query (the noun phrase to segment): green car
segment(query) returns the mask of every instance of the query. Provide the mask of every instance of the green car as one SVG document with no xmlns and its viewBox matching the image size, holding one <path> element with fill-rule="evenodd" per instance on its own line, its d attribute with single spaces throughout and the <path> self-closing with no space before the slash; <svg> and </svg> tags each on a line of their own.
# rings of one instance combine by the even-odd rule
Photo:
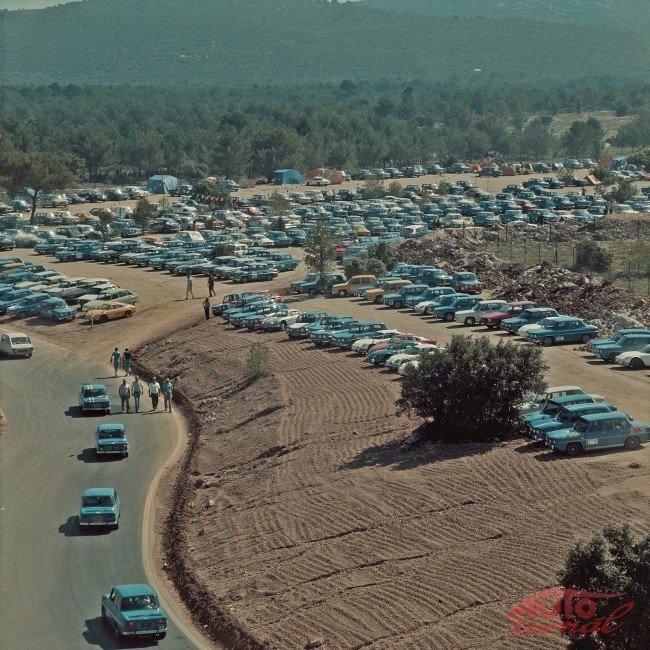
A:
<svg viewBox="0 0 650 650">
<path fill-rule="evenodd" d="M 83 528 L 92 526 L 119 529 L 120 505 L 120 500 L 116 491 L 112 488 L 91 488 L 85 490 L 81 498 L 81 502 L 79 518 L 79 526 Z"/>
<path fill-rule="evenodd" d="M 586 343 L 598 337 L 598 330 L 595 326 L 585 324 L 581 319 L 567 316 L 561 316 L 552 319 L 548 319 L 548 324 L 526 331 L 525 336 L 526 341 L 542 345 L 546 347 L 559 343 L 579 342 Z"/>
<path fill-rule="evenodd" d="M 566 453 L 571 456 L 575 456 L 585 451 L 618 447 L 624 447 L 631 450 L 639 447 L 642 442 L 647 442 L 650 438 L 650 426 L 640 422 L 634 422 L 630 416 L 617 412 L 584 415 L 577 421 L 572 429 L 566 429 L 546 434 L 546 446 L 554 451 Z"/>
</svg>

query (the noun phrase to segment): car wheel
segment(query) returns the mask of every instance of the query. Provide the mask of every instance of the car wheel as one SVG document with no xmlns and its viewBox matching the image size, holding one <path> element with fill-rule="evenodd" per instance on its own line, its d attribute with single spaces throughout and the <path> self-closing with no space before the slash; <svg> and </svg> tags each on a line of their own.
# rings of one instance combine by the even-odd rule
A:
<svg viewBox="0 0 650 650">
<path fill-rule="evenodd" d="M 285 331 L 287 327 L 287 326 L 286 322 L 282 321 L 280 324 L 280 329 L 281 331 Z"/>
<path fill-rule="evenodd" d="M 452 313 L 446 313 L 444 316 L 443 320 L 446 322 L 453 322 L 454 318 L 454 314 Z"/>
<path fill-rule="evenodd" d="M 27 355 L 28 358 L 31 358 L 33 353 L 32 351 L 29 351 Z"/>
<path fill-rule="evenodd" d="M 101 618 L 104 623 L 106 623 L 108 619 L 107 618 L 105 609 L 102 605 L 101 612 Z"/>
<path fill-rule="evenodd" d="M 566 451 L 569 456 L 575 456 L 579 455 L 582 451 L 582 446 L 578 443 L 569 443 L 571 444 L 567 445 Z"/>
<path fill-rule="evenodd" d="M 157 639 L 161 640 L 165 638 L 166 636 L 166 632 L 163 632 L 157 635 Z"/>
<path fill-rule="evenodd" d="M 608 356 L 607 361 L 610 363 L 614 363 L 617 355 L 617 353 L 613 353 Z"/>
<path fill-rule="evenodd" d="M 128 452 L 127 452 L 123 454 L 122 453 L 123 458 L 127 458 L 128 456 Z"/>
<path fill-rule="evenodd" d="M 488 329 L 492 329 L 496 327 L 495 326 L 494 324 L 487 324 L 486 322 L 486 326 Z"/>
<path fill-rule="evenodd" d="M 127 310 L 124 315 L 126 318 L 130 318 L 132 316 L 132 312 Z"/>
<path fill-rule="evenodd" d="M 26 311 L 22 311 L 18 313 L 18 318 L 25 318 L 27 316 L 27 312 Z"/>
<path fill-rule="evenodd" d="M 640 370 L 644 368 L 644 364 L 642 360 L 639 358 L 633 358 L 631 362 L 631 368 L 635 370 Z"/>
<path fill-rule="evenodd" d="M 631 450 L 637 449 L 640 445 L 640 440 L 637 436 L 633 436 L 625 440 L 624 445 L 626 449 Z"/>
<path fill-rule="evenodd" d="M 403 302 L 398 300 L 394 302 L 393 307 L 396 309 L 401 309 L 403 306 Z"/>
<path fill-rule="evenodd" d="M 542 342 L 542 344 L 544 347 L 548 347 L 552 346 L 554 342 L 552 337 L 548 336 L 550 337 L 545 337 Z"/>
<path fill-rule="evenodd" d="M 114 635 L 116 640 L 121 640 L 121 636 L 118 624 L 116 623 L 113 624 L 114 631 Z"/>
<path fill-rule="evenodd" d="M 425 312 L 428 315 L 433 315 L 434 313 L 433 309 L 430 307 L 426 307 Z"/>
<path fill-rule="evenodd" d="M 475 322 L 475 318 L 471 317 L 465 319 L 464 324 L 468 326 L 474 326 L 476 321 Z"/>
<path fill-rule="evenodd" d="M 383 300 L 383 297 L 381 296 L 376 296 L 374 300 L 375 303 L 377 304 L 381 304 Z"/>
<path fill-rule="evenodd" d="M 591 339 L 590 335 L 586 334 L 583 334 L 581 338 L 582 342 L 586 344 L 587 342 L 588 344 Z"/>
<path fill-rule="evenodd" d="M 102 314 L 99 319 L 99 322 L 102 323 L 106 323 L 108 319 L 107 315 L 106 314 Z"/>
<path fill-rule="evenodd" d="M 338 296 L 341 297 L 346 297 L 347 295 L 347 291 L 344 289 L 342 289 L 338 291 Z"/>
<path fill-rule="evenodd" d="M 110 415 L 111 412 L 110 409 L 106 409 L 104 412 L 106 416 Z"/>
</svg>

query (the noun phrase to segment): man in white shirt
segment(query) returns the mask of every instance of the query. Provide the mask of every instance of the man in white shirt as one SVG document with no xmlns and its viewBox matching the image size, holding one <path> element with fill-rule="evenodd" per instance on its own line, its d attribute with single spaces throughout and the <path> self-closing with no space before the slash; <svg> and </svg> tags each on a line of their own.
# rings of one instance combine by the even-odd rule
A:
<svg viewBox="0 0 650 650">
<path fill-rule="evenodd" d="M 152 402 L 152 410 L 155 411 L 157 410 L 158 402 L 161 389 L 160 385 L 157 381 L 155 375 L 149 384 L 148 388 L 148 392 Z"/>
<path fill-rule="evenodd" d="M 121 404 L 122 412 L 125 412 L 130 413 L 130 404 L 131 390 L 124 378 L 123 381 L 119 388 L 119 395 L 121 400 Z"/>
</svg>

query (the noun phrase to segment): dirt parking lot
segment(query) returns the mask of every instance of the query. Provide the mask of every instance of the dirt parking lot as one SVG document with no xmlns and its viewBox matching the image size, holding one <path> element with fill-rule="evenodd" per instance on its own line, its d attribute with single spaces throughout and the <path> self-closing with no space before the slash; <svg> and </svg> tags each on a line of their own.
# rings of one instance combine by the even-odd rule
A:
<svg viewBox="0 0 650 650">
<path fill-rule="evenodd" d="M 64 263 L 33 256 L 68 274 L 109 278 L 141 295 L 140 312 L 132 319 L 92 327 L 80 321 L 50 326 L 29 318 L 20 328 L 36 336 L 48 337 L 82 354 L 107 360 L 113 346 L 139 348 L 139 360 L 159 372 L 169 372 L 190 401 L 201 435 L 188 480 L 193 494 L 183 546 L 186 564 L 220 607 L 231 612 L 242 626 L 277 648 L 302 648 L 309 640 L 322 639 L 326 648 L 555 648 L 564 645 L 559 637 L 510 637 L 506 612 L 526 595 L 553 585 L 565 551 L 576 539 L 590 535 L 608 522 L 630 523 L 637 534 L 646 529 L 650 518 L 650 446 L 635 452 L 614 451 L 570 459 L 550 454 L 522 440 L 499 444 L 400 451 L 400 443 L 416 423 L 394 414 L 400 380 L 348 353 L 316 349 L 307 343 L 288 342 L 283 334 L 260 334 L 230 330 L 215 319 L 205 323 L 199 299 L 185 302 L 184 280 L 157 272 L 88 262 Z M 650 421 L 649 373 L 624 371 L 592 361 L 572 346 L 546 349 L 550 384 L 581 384 L 588 392 L 599 393 L 639 420 Z M 447 341 L 462 326 L 432 323 L 411 314 L 346 299 L 314 298 L 294 301 L 295 307 L 343 313 Z M 244 382 L 244 363 L 250 344 L 261 339 L 269 344 L 274 375 L 249 387 Z M 282 288 L 305 271 L 300 269 L 257 287 Z M 208 288 L 197 278 L 195 295 L 205 297 Z M 218 284 L 218 299 L 231 289 L 231 284 Z"/>
</svg>

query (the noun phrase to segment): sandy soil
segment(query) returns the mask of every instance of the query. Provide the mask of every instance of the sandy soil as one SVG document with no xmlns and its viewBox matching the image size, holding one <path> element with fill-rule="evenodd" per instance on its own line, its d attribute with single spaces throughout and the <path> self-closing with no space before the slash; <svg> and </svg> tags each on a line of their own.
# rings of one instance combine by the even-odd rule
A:
<svg viewBox="0 0 650 650">
<path fill-rule="evenodd" d="M 310 639 L 321 638 L 326 648 L 454 648 L 480 646 L 491 648 L 550 648 L 562 645 L 557 637 L 512 638 L 504 614 L 524 596 L 553 585 L 566 548 L 576 539 L 591 534 L 607 522 L 628 522 L 640 533 L 650 520 L 650 446 L 633 453 L 613 452 L 570 459 L 554 456 L 523 442 L 402 452 L 399 444 L 416 423 L 394 415 L 399 381 L 348 353 L 324 351 L 277 334 L 266 335 L 230 330 L 215 320 L 204 322 L 199 299 L 184 302 L 184 280 L 156 272 L 85 262 L 52 264 L 67 274 L 109 278 L 141 295 L 140 312 L 134 318 L 91 328 L 81 321 L 51 327 L 29 318 L 21 328 L 107 362 L 112 346 L 138 348 L 139 361 L 160 374 L 169 371 L 186 397 L 194 446 L 183 488 L 192 496 L 180 516 L 187 528 L 175 547 L 195 580 L 206 588 L 202 598 L 231 615 L 241 629 L 277 648 L 302 648 Z M 640 420 L 650 421 L 649 373 L 625 372 L 587 360 L 584 354 L 567 346 L 544 350 L 551 367 L 550 384 L 578 384 L 613 401 Z M 435 324 L 410 314 L 349 300 L 320 298 L 295 301 L 298 306 L 373 319 L 381 316 L 391 326 L 448 340 L 459 325 Z M 264 339 L 270 346 L 274 375 L 251 386 L 245 385 L 243 365 L 250 343 Z M 302 268 L 267 285 L 278 289 L 305 272 Z M 195 295 L 205 297 L 206 289 L 197 278 Z M 218 288 L 219 298 L 231 288 L 225 283 Z"/>
</svg>

